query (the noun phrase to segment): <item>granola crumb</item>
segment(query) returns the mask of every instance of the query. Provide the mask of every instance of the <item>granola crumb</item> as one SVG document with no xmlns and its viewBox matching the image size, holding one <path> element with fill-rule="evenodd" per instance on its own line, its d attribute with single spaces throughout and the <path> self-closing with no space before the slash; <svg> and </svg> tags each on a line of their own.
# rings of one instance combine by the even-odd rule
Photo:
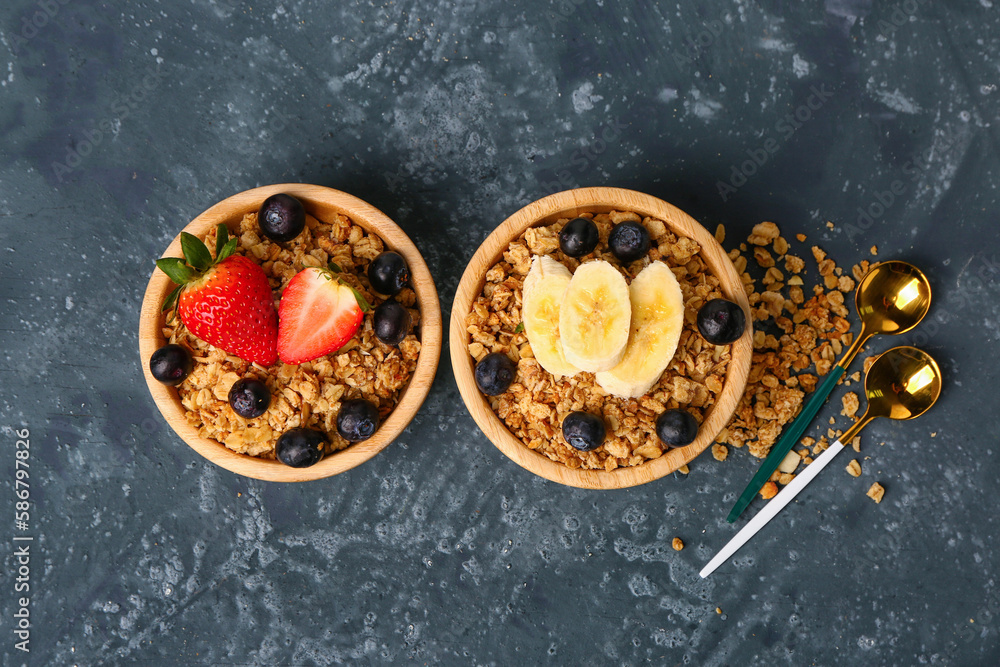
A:
<svg viewBox="0 0 1000 667">
<path fill-rule="evenodd" d="M 724 242 L 726 233 L 725 226 L 724 224 L 719 224 L 716 229 L 715 234 L 714 233 L 715 238 L 720 244 Z"/>
<path fill-rule="evenodd" d="M 716 607 L 716 613 L 720 615 L 722 614 L 722 611 L 720 607 Z"/>
<path fill-rule="evenodd" d="M 674 537 L 672 541 L 672 548 L 676 551 L 680 551 L 684 548 L 684 544 L 682 540 L 678 537 Z"/>
<path fill-rule="evenodd" d="M 884 495 L 885 491 L 884 487 L 880 483 L 876 482 L 871 485 L 866 495 L 876 502 L 876 503 L 880 503 Z"/>
<path fill-rule="evenodd" d="M 782 256 L 786 255 L 789 249 L 789 245 L 786 239 L 780 236 L 773 241 L 773 247 L 776 253 Z"/>
<path fill-rule="evenodd" d="M 847 472 L 854 477 L 858 477 L 861 475 L 862 471 L 860 464 L 856 459 L 852 459 L 846 467 Z"/>
<path fill-rule="evenodd" d="M 796 233 L 796 239 L 800 242 L 804 242 L 808 239 L 806 235 L 802 233 L 798 233 L 797 235 Z"/>
<path fill-rule="evenodd" d="M 728 449 L 725 445 L 716 443 L 712 447 L 712 454 L 716 461 L 725 461 L 728 455 Z"/>
<path fill-rule="evenodd" d="M 872 355 L 865 358 L 863 366 L 863 370 L 866 375 L 877 358 L 877 355 Z"/>
<path fill-rule="evenodd" d="M 860 435 L 854 437 L 851 442 L 852 449 L 856 452 L 860 453 L 861 449 L 860 448 L 861 441 Z"/>
<path fill-rule="evenodd" d="M 852 392 L 847 392 L 842 398 L 842 409 L 841 414 L 844 416 L 853 418 L 855 417 L 860 406 L 858 393 Z"/>
<path fill-rule="evenodd" d="M 826 224 L 827 228 L 832 229 L 836 228 L 835 227 L 834 223 L 830 221 L 827 221 Z"/>
<path fill-rule="evenodd" d="M 687 464 L 680 466 L 677 471 L 681 473 L 686 475 L 689 474 L 690 470 Z"/>
<path fill-rule="evenodd" d="M 774 482 L 768 481 L 770 482 L 765 483 L 760 492 L 761 497 L 766 500 L 773 498 L 778 492 L 777 486 Z"/>
<path fill-rule="evenodd" d="M 770 245 L 773 241 L 779 237 L 780 233 L 778 226 L 772 222 L 761 222 L 754 226 L 748 241 L 751 245 L 762 246 Z"/>
<path fill-rule="evenodd" d="M 873 245 L 870 250 L 871 255 L 876 256 L 878 255 L 878 249 L 877 245 Z"/>
</svg>

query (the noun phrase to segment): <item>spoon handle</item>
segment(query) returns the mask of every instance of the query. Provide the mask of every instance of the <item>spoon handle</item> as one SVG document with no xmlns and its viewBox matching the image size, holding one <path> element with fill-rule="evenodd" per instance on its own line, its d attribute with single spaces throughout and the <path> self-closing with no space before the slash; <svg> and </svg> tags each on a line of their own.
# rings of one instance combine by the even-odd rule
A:
<svg viewBox="0 0 1000 667">
<path fill-rule="evenodd" d="M 790 450 L 800 439 L 845 372 L 845 368 L 837 363 L 830 371 L 803 407 L 798 417 L 785 431 L 780 440 L 775 444 L 757 472 L 742 493 L 727 517 L 730 523 L 734 522 L 743 512 L 780 464 Z"/>
<path fill-rule="evenodd" d="M 705 578 L 725 562 L 760 530 L 808 484 L 809 484 L 844 447 L 840 440 L 834 443 L 799 474 L 739 531 L 701 571 L 700 576 Z"/>
</svg>

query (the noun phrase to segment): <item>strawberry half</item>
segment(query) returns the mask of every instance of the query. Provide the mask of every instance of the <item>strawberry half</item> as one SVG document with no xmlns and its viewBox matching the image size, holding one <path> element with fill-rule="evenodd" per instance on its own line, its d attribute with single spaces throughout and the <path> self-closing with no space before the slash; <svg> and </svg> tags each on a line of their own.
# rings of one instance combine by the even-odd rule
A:
<svg viewBox="0 0 1000 667">
<path fill-rule="evenodd" d="M 328 269 L 310 267 L 296 274 L 286 286 L 279 303 L 278 355 L 285 364 L 300 364 L 324 356 L 341 348 L 360 329 L 364 311 L 369 308 L 365 299 L 351 287 L 343 283 L 334 275 L 338 270 L 334 264 Z"/>
<path fill-rule="evenodd" d="M 216 255 L 214 260 L 204 243 L 192 235 L 182 231 L 181 242 L 184 258 L 162 258 L 155 263 L 179 286 L 167 297 L 163 310 L 176 306 L 179 317 L 191 333 L 206 342 L 246 361 L 268 366 L 277 362 L 277 315 L 274 308 L 272 292 L 266 275 L 258 265 L 246 257 L 234 255 L 238 240 L 229 238 L 227 227 L 221 224 L 217 228 Z"/>
</svg>

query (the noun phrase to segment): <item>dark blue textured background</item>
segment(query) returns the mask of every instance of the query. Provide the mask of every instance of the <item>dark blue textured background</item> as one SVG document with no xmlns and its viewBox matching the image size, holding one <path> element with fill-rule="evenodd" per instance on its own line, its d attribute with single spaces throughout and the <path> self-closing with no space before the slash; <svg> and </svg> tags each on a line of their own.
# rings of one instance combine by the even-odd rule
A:
<svg viewBox="0 0 1000 667">
<path fill-rule="evenodd" d="M 13 542 L 2 549 L 0 656 L 4 665 L 329 665 L 333 664 L 566 665 L 983 665 L 1000 663 L 996 504 L 997 350 L 1000 231 L 997 215 L 1000 20 L 995 2 L 827 0 L 823 6 L 729 0 L 654 4 L 634 1 L 489 2 L 151 1 L 15 0 L 0 7 L 0 403 L 3 413 L 2 507 L 13 525 L 14 428 L 30 428 L 33 516 L 31 659 L 13 649 Z M 731 247 L 759 220 L 774 220 L 789 239 L 804 232 L 847 268 L 870 249 L 920 264 L 932 279 L 936 301 L 929 321 L 905 340 L 932 351 L 948 375 L 940 406 L 915 423 L 875 423 L 863 437 L 861 479 L 846 476 L 846 453 L 732 561 L 704 582 L 696 573 L 733 532 L 724 515 L 758 463 L 740 449 L 721 465 L 706 454 L 690 473 L 619 492 L 586 492 L 544 482 L 510 463 L 480 433 L 462 406 L 445 353 L 431 396 L 405 435 L 375 459 L 339 477 L 298 486 L 245 480 L 204 462 L 168 429 L 144 388 L 136 339 L 139 304 L 153 261 L 186 222 L 218 200 L 253 186 L 290 181 L 330 185 L 366 199 L 392 216 L 420 247 L 438 283 L 446 316 L 461 270 L 483 238 L 511 212 L 550 191 L 584 185 L 623 185 L 672 201 L 711 228 L 726 223 Z M 863 495 L 876 479 L 888 489 L 880 506 Z M 839 412 L 838 392 L 819 421 Z M 674 535 L 687 542 L 682 553 L 669 548 Z M 720 197 L 719 182 L 741 184 Z M 879 339 L 875 352 L 901 341 Z"/>
</svg>

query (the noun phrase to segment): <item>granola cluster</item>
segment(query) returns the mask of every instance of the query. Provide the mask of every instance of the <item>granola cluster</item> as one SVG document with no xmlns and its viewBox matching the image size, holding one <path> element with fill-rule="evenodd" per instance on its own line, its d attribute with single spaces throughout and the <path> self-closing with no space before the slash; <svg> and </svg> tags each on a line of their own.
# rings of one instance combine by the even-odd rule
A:
<svg viewBox="0 0 1000 667">
<path fill-rule="evenodd" d="M 629 281 L 652 261 L 661 260 L 670 267 L 679 282 L 685 302 L 685 323 L 676 354 L 657 384 L 643 398 L 625 399 L 605 394 L 595 381 L 595 374 L 583 372 L 557 380 L 534 359 L 531 348 L 521 326 L 522 283 L 530 268 L 532 255 L 548 255 L 574 271 L 581 262 L 560 252 L 558 234 L 568 219 L 529 229 L 507 247 L 502 259 L 487 272 L 482 293 L 474 302 L 466 322 L 470 338 L 469 352 L 478 361 L 493 351 L 507 353 L 517 364 L 517 377 L 506 393 L 489 399 L 493 410 L 524 445 L 572 468 L 613 470 L 619 467 L 634 466 L 659 457 L 664 450 L 655 434 L 655 419 L 666 409 L 682 407 L 703 421 L 721 393 L 730 359 L 730 346 L 711 346 L 697 331 L 696 316 L 704 302 L 723 297 L 719 282 L 700 255 L 700 245 L 692 239 L 671 233 L 663 221 L 627 212 L 613 212 L 606 214 L 582 214 L 596 223 L 601 241 L 594 256 L 612 263 Z M 590 452 L 580 452 L 564 442 L 559 424 L 568 413 L 579 410 L 603 415 L 609 430 L 604 445 Z M 653 244 L 646 258 L 624 268 L 607 249 L 607 237 L 614 225 L 627 220 L 641 222 L 649 232 Z"/>
<path fill-rule="evenodd" d="M 421 345 L 415 333 L 419 323 L 415 292 L 406 287 L 395 298 L 411 312 L 414 329 L 398 346 L 387 346 L 374 336 L 371 316 L 366 316 L 361 329 L 345 346 L 333 354 L 299 365 L 275 364 L 267 368 L 241 360 L 193 336 L 176 317 L 167 321 L 162 330 L 167 341 L 190 349 L 194 362 L 194 370 L 177 389 L 189 423 L 198 428 L 200 435 L 214 440 L 239 453 L 273 459 L 276 439 L 286 430 L 303 425 L 327 432 L 326 454 L 351 445 L 337 433 L 336 420 L 341 401 L 364 397 L 377 405 L 382 420 L 394 409 L 415 368 Z M 323 223 L 308 215 L 304 231 L 290 243 L 277 244 L 259 235 L 256 213 L 249 213 L 240 221 L 238 230 L 229 230 L 240 239 L 237 252 L 258 262 L 267 276 L 277 304 L 281 293 L 293 276 L 304 268 L 326 266 L 333 261 L 342 271 L 339 275 L 374 305 L 376 298 L 366 278 L 367 266 L 383 249 L 383 241 L 340 214 Z M 239 378 L 251 378 L 264 382 L 271 391 L 272 401 L 265 415 L 247 420 L 234 412 L 228 402 L 228 391 Z M 205 239 L 207 247 L 215 246 L 215 229 Z"/>
</svg>

